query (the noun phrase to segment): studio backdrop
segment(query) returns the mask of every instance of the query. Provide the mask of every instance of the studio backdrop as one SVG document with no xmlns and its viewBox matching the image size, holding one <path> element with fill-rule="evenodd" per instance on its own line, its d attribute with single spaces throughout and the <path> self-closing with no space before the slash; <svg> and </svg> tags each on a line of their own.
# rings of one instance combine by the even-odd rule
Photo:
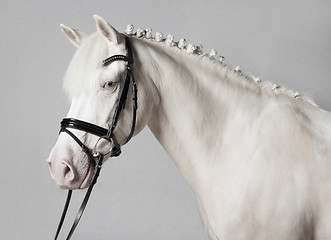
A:
<svg viewBox="0 0 331 240">
<path fill-rule="evenodd" d="M 59 28 L 59 23 L 91 33 L 96 30 L 92 14 L 98 14 L 119 30 L 124 31 L 127 24 L 133 24 L 136 28 L 151 28 L 164 34 L 173 34 L 177 42 L 181 37 L 194 44 L 203 44 L 204 51 L 208 53 L 213 48 L 225 57 L 226 64 L 234 67 L 239 65 L 244 73 L 253 73 L 264 81 L 274 82 L 312 98 L 318 105 L 327 110 L 331 110 L 331 56 L 330 52 L 331 32 L 331 2 L 324 0 L 309 1 L 289 0 L 231 0 L 183 1 L 128 0 L 124 1 L 102 0 L 89 1 L 85 0 L 57 1 L 34 0 L 28 1 L 2 0 L 0 10 L 0 111 L 1 160 L 0 175 L 1 190 L 0 205 L 0 239 L 18 240 L 23 239 L 45 240 L 53 238 L 66 196 L 66 191 L 59 188 L 50 177 L 46 159 L 57 138 L 60 120 L 68 114 L 69 102 L 62 88 L 62 79 L 76 48 L 70 44 Z M 200 218 L 194 193 L 175 165 L 147 128 L 124 147 L 122 156 L 106 162 L 81 222 L 76 231 L 73 239 L 113 239 L 158 240 L 207 239 Z M 76 191 L 63 232 L 68 230 L 85 191 Z"/>
</svg>

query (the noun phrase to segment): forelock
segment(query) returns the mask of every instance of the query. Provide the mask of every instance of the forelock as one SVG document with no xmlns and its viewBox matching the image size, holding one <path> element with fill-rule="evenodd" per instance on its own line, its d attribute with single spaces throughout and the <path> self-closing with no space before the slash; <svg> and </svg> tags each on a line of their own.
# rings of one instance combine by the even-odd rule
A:
<svg viewBox="0 0 331 240">
<path fill-rule="evenodd" d="M 99 65 L 102 60 L 106 58 L 108 54 L 108 50 L 106 42 L 102 36 L 98 33 L 94 33 L 87 39 L 81 47 L 77 50 L 72 59 L 65 74 L 63 87 L 70 98 L 74 96 L 82 93 L 93 87 L 97 82 L 98 72 Z"/>
</svg>

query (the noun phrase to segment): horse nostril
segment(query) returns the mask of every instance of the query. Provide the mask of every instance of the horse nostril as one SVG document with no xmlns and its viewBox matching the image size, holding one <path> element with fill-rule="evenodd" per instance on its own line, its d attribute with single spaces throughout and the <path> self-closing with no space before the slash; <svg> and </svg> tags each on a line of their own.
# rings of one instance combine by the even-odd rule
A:
<svg viewBox="0 0 331 240">
<path fill-rule="evenodd" d="M 68 162 L 64 161 L 56 163 L 57 162 L 48 162 L 49 169 L 52 177 L 59 185 L 68 186 L 72 185 L 73 181 L 75 180 L 76 176 L 75 172 L 72 167 Z"/>
<path fill-rule="evenodd" d="M 68 163 L 64 162 L 62 162 L 61 166 L 61 170 L 63 178 L 66 182 L 69 182 L 74 180 L 75 176 L 74 172 Z"/>
<path fill-rule="evenodd" d="M 69 172 L 70 174 L 71 169 L 64 163 L 61 164 L 65 165 L 62 167 L 64 167 L 63 171 L 63 175 L 66 176 Z"/>
</svg>

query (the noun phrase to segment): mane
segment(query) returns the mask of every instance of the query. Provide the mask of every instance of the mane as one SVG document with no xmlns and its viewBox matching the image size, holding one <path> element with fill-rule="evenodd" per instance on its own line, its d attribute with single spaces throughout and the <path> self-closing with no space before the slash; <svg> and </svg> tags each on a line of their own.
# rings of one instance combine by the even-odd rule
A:
<svg viewBox="0 0 331 240">
<path fill-rule="evenodd" d="M 295 91 L 288 89 L 285 87 L 269 81 L 262 82 L 261 78 L 254 75 L 250 73 L 244 73 L 239 66 L 234 67 L 229 65 L 225 63 L 225 57 L 221 55 L 217 56 L 217 50 L 213 49 L 208 53 L 203 53 L 203 46 L 200 44 L 187 44 L 187 40 L 183 38 L 178 41 L 174 41 L 174 37 L 172 34 L 168 34 L 166 39 L 161 32 L 156 32 L 153 36 L 151 27 L 146 29 L 140 28 L 135 31 L 133 25 L 131 24 L 127 26 L 125 33 L 129 36 L 133 37 L 147 40 L 168 46 L 177 48 L 186 53 L 195 57 L 200 61 L 204 62 L 216 71 L 223 72 L 227 77 L 233 81 L 239 81 L 246 86 L 253 84 L 257 85 L 261 91 L 265 91 L 274 92 L 274 94 L 278 94 L 285 95 L 294 99 L 301 100 L 314 106 L 318 106 L 312 99 Z"/>
</svg>

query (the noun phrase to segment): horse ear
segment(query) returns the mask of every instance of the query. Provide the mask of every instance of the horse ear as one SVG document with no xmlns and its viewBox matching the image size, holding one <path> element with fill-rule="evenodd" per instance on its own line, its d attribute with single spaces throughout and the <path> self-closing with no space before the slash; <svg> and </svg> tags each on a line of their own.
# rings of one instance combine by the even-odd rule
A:
<svg viewBox="0 0 331 240">
<path fill-rule="evenodd" d="M 122 34 L 121 34 L 114 28 L 109 24 L 101 17 L 97 15 L 93 15 L 94 18 L 96 22 L 98 32 L 111 42 L 118 44 L 124 43 L 124 38 Z"/>
<path fill-rule="evenodd" d="M 79 47 L 87 37 L 88 35 L 87 33 L 70 28 L 62 24 L 60 24 L 62 30 L 68 39 L 77 47 Z"/>
</svg>

